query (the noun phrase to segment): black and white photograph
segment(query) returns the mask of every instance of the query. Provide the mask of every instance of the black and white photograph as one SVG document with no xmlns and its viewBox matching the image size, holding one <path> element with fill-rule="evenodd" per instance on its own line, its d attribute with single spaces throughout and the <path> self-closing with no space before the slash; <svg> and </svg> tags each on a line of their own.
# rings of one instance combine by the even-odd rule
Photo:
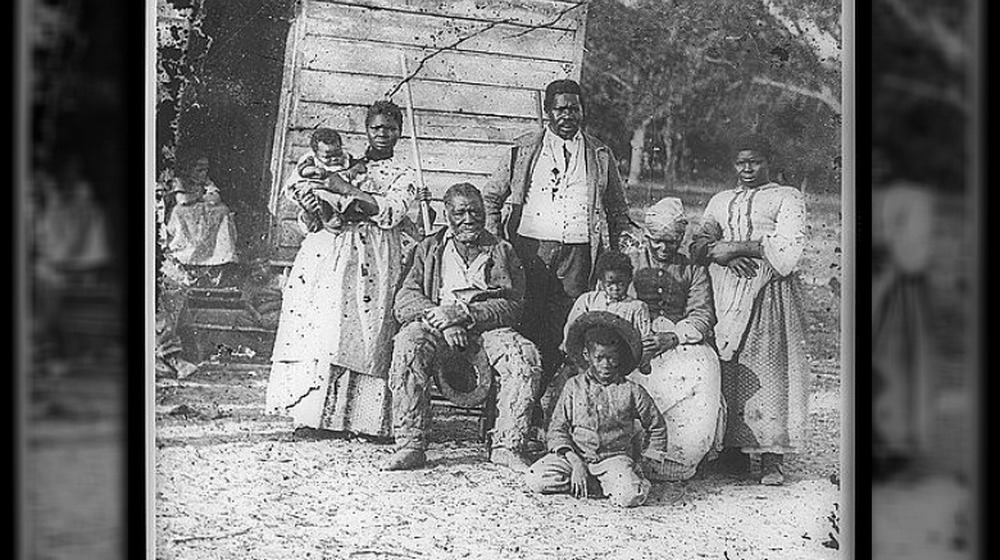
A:
<svg viewBox="0 0 1000 560">
<path fill-rule="evenodd" d="M 843 428 L 852 412 L 853 362 L 844 341 L 853 336 L 854 185 L 846 168 L 850 119 L 849 4 L 834 0 L 159 0 L 149 11 L 149 134 L 150 258 L 155 274 L 155 320 L 150 320 L 149 422 L 149 556 L 164 560 L 249 558 L 380 559 L 840 559 L 851 553 L 853 436 Z"/>
<path fill-rule="evenodd" d="M 985 2 L 882 0 L 873 4 L 871 225 L 872 269 L 871 383 L 872 391 L 872 509 L 873 557 L 877 559 L 985 559 L 986 525 L 977 521 L 977 511 L 986 512 L 981 496 L 986 476 L 976 473 L 985 445 L 978 446 L 985 416 L 980 410 L 985 376 L 986 337 L 976 328 L 987 315 L 978 283 L 986 270 L 982 260 L 985 185 L 978 173 L 980 144 L 975 128 L 982 119 L 976 96 L 985 79 L 978 67 L 985 53 L 978 38 L 985 32 Z M 859 354 L 859 389 L 868 385 Z"/>
</svg>

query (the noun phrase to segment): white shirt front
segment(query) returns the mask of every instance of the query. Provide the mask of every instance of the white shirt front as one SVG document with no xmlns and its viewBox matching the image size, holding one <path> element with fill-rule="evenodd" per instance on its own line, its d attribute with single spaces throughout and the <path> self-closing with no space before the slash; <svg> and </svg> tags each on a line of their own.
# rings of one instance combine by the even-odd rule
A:
<svg viewBox="0 0 1000 560">
<path fill-rule="evenodd" d="M 453 235 L 449 230 L 442 255 L 441 270 L 442 281 L 440 291 L 440 304 L 445 305 L 459 303 L 467 303 L 461 294 L 473 290 L 488 290 L 486 278 L 486 266 L 489 256 L 488 251 L 483 251 L 467 264 L 456 249 Z"/>
<path fill-rule="evenodd" d="M 588 200 L 585 152 L 582 132 L 578 132 L 571 140 L 565 140 L 546 128 L 543 138 L 541 149 L 533 171 L 523 208 L 518 234 L 529 238 L 567 243 L 589 243 Z"/>
</svg>

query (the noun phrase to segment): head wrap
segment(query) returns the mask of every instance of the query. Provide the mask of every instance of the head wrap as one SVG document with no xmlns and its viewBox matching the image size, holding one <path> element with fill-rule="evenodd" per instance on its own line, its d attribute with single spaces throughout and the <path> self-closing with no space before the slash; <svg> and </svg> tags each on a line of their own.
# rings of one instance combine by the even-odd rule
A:
<svg viewBox="0 0 1000 560">
<path fill-rule="evenodd" d="M 682 236 L 687 224 L 681 199 L 672 197 L 662 199 L 654 205 L 648 208 L 645 213 L 645 230 L 650 237 L 657 238 Z"/>
</svg>

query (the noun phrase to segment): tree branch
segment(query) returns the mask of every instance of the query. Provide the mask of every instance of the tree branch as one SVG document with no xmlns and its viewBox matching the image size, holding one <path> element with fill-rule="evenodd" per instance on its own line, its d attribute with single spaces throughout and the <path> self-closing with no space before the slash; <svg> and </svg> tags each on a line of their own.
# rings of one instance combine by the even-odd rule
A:
<svg viewBox="0 0 1000 560">
<path fill-rule="evenodd" d="M 634 92 L 635 88 L 618 75 L 610 71 L 604 70 L 597 70 L 600 74 L 605 76 L 623 88 L 630 92 Z"/>
<path fill-rule="evenodd" d="M 570 12 L 586 4 L 589 0 L 581 0 L 559 11 L 556 16 L 548 22 L 529 27 L 529 29 L 520 32 L 512 36 L 511 38 L 519 38 L 533 31 L 541 29 L 551 28 L 565 17 Z"/>
<path fill-rule="evenodd" d="M 733 69 L 738 69 L 737 65 L 731 61 L 719 58 L 715 58 L 708 55 L 704 55 L 703 58 L 704 61 L 709 63 L 726 66 Z"/>
<path fill-rule="evenodd" d="M 773 17 L 791 34 L 804 40 L 808 45 L 822 65 L 826 67 L 839 69 L 842 50 L 840 37 L 821 28 L 818 24 L 808 17 L 792 19 L 786 12 L 775 0 L 764 0 L 764 4 L 769 14 Z"/>
<path fill-rule="evenodd" d="M 881 85 L 918 97 L 926 98 L 946 104 L 966 115 L 970 108 L 968 100 L 958 88 L 941 86 L 897 75 L 884 76 L 880 81 Z"/>
<path fill-rule="evenodd" d="M 423 57 L 418 63 L 415 69 L 406 76 L 386 94 L 386 98 L 390 98 L 404 85 L 416 77 L 428 61 L 442 53 L 456 48 L 463 43 L 484 33 L 502 24 L 515 24 L 520 22 L 515 17 L 493 21 L 471 34 L 460 38 L 449 44 L 438 48 Z M 551 28 L 564 18 L 568 13 L 586 4 L 589 0 L 581 0 L 559 11 L 555 17 L 544 23 L 528 26 L 528 28 L 510 37 L 512 39 L 521 37 L 529 33 L 540 29 Z"/>
<path fill-rule="evenodd" d="M 788 84 L 780 82 L 763 77 L 757 76 L 752 79 L 753 83 L 770 86 L 818 100 L 822 102 L 826 105 L 838 115 L 842 115 L 842 106 L 840 100 L 836 97 L 828 86 L 823 86 L 821 90 L 813 90 L 792 84 Z"/>
<path fill-rule="evenodd" d="M 949 28 L 939 20 L 929 17 L 923 18 L 919 16 L 907 5 L 908 0 L 882 0 L 911 32 L 915 36 L 923 38 L 953 67 L 963 67 L 966 63 L 968 50 L 962 34 Z"/>
</svg>

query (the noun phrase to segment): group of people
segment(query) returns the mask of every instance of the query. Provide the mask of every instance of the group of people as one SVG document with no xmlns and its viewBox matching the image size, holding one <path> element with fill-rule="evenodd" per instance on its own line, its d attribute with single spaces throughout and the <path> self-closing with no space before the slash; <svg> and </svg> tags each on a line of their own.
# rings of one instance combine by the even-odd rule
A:
<svg viewBox="0 0 1000 560">
<path fill-rule="evenodd" d="M 608 496 L 615 505 L 630 506 L 644 503 L 652 480 L 685 480 L 713 458 L 731 469 L 750 471 L 749 455 L 760 455 L 763 484 L 783 484 L 783 457 L 803 447 L 809 373 L 796 271 L 804 246 L 805 208 L 800 191 L 769 180 L 770 151 L 765 140 L 750 135 L 734 147 L 737 186 L 714 195 L 697 227 L 690 228 L 681 200 L 667 197 L 648 209 L 642 225 L 632 222 L 617 163 L 608 146 L 583 130 L 585 107 L 579 83 L 559 79 L 546 87 L 543 104 L 548 126 L 517 138 L 482 189 L 468 183 L 453 184 L 443 196 L 447 228 L 421 237 L 409 253 L 401 249 L 410 207 L 428 196 L 415 185 L 415 172 L 399 162 L 394 150 L 402 129 L 403 112 L 389 100 L 369 106 L 365 121 L 369 145 L 361 159 L 345 153 L 336 132 L 319 128 L 285 191 L 299 206 L 305 236 L 286 281 L 267 394 L 267 410 L 293 419 L 297 433 L 312 437 L 343 437 L 354 434 L 396 445 L 383 470 L 415 469 L 425 464 L 435 372 L 456 353 L 490 366 L 499 384 L 490 460 L 524 474 L 533 491 Z M 625 232 L 642 235 L 643 247 L 624 253 L 618 249 Z M 549 451 L 535 461 L 529 443 L 543 432 Z M 689 238 L 688 257 L 680 251 Z"/>
</svg>

